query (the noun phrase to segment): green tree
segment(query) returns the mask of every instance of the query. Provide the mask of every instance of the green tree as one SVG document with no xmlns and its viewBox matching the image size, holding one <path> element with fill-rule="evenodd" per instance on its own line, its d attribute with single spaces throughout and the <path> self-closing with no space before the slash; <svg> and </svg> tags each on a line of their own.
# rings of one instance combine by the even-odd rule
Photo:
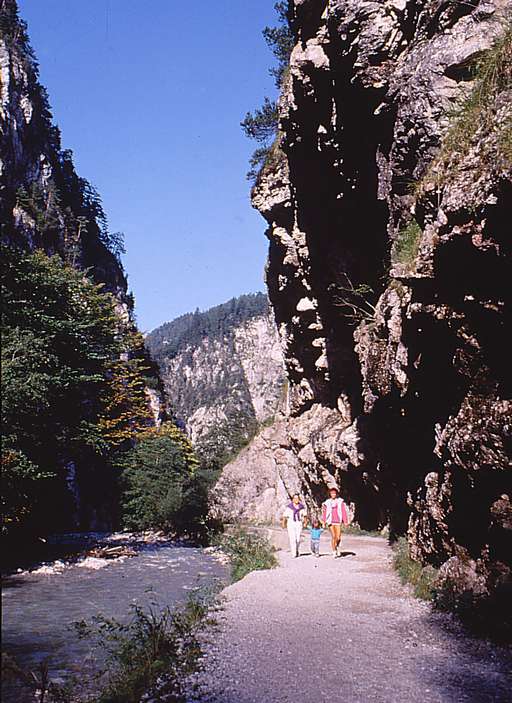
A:
<svg viewBox="0 0 512 703">
<path fill-rule="evenodd" d="M 128 441 L 144 427 L 144 411 L 141 402 L 143 369 L 131 366 L 128 377 L 133 392 L 129 395 L 125 389 L 120 403 L 118 377 L 113 372 L 119 365 L 130 366 L 128 350 L 132 344 L 132 326 L 122 323 L 115 311 L 115 299 L 89 280 L 86 275 L 63 262 L 58 256 L 50 257 L 40 251 L 29 255 L 7 248 L 3 250 L 2 291 L 4 306 L 2 321 L 2 367 L 1 371 L 3 444 L 2 463 L 8 479 L 8 489 L 4 498 L 4 533 L 30 521 L 37 506 L 46 515 L 39 526 L 44 528 L 45 519 L 51 519 L 57 497 L 65 495 L 65 464 L 70 461 L 87 466 L 95 462 L 105 463 L 119 443 L 111 428 L 124 431 L 123 438 Z M 127 360 L 119 361 L 122 352 Z"/>
<path fill-rule="evenodd" d="M 250 169 L 247 175 L 248 180 L 254 181 L 271 153 L 271 148 L 277 134 L 278 126 L 278 113 L 277 102 L 265 96 L 263 105 L 252 112 L 247 112 L 245 118 L 240 124 L 247 137 L 256 141 L 261 145 L 253 153 L 250 160 Z M 277 65 L 269 69 L 270 74 L 274 77 L 277 88 L 281 90 L 294 42 L 293 34 L 289 25 L 287 10 L 287 4 L 283 2 L 277 2 L 274 7 L 278 16 L 278 26 L 266 26 L 262 32 L 266 42 L 277 61 Z"/>
<path fill-rule="evenodd" d="M 141 529 L 158 528 L 170 533 L 187 534 L 197 538 L 205 537 L 208 528 L 207 509 L 208 489 L 214 477 L 213 472 L 201 470 L 191 444 L 186 435 L 171 422 L 166 422 L 159 428 L 154 428 L 139 436 L 134 448 L 125 454 L 122 460 L 124 485 L 122 507 L 124 525 L 129 529 Z"/>
</svg>

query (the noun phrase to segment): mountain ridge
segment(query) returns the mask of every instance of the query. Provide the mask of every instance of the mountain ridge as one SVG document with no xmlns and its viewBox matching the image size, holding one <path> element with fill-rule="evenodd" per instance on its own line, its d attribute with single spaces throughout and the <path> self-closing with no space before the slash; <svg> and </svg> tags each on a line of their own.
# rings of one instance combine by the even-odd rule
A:
<svg viewBox="0 0 512 703">
<path fill-rule="evenodd" d="M 266 295 L 262 293 L 241 295 L 205 311 L 185 314 L 147 334 L 146 343 L 154 361 L 159 365 L 168 403 L 177 420 L 184 424 L 193 442 L 204 461 L 219 468 L 253 436 L 261 425 L 274 416 L 282 399 L 284 380 L 283 360 L 277 332 Z"/>
</svg>

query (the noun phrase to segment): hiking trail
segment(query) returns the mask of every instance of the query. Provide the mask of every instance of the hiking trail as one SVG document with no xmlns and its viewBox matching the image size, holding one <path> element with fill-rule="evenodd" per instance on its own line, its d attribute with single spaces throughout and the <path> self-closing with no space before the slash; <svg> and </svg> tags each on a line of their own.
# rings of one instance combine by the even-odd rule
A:
<svg viewBox="0 0 512 703">
<path fill-rule="evenodd" d="M 218 616 L 219 629 L 208 636 L 202 670 L 190 683 L 198 687 L 188 700 L 221 703 L 338 703 L 392 703 L 418 701 L 425 703 L 503 703 L 511 701 L 512 653 L 505 648 L 468 636 L 451 616 L 431 612 L 430 605 L 414 598 L 407 587 L 402 586 L 391 565 L 391 551 L 386 541 L 379 537 L 343 536 L 342 543 L 343 556 L 335 560 L 330 554 L 328 536 L 323 534 L 321 544 L 321 558 L 309 554 L 309 536 L 303 535 L 300 558 L 293 559 L 287 551 L 278 552 L 280 567 L 273 570 L 253 572 L 224 591 L 222 608 Z M 280 547 L 286 544 L 286 533 L 274 531 Z"/>
</svg>

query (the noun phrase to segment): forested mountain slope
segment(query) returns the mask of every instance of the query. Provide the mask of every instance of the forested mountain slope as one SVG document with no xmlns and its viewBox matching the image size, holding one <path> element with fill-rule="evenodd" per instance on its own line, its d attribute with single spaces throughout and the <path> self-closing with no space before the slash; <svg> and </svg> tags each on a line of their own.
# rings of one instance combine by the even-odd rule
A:
<svg viewBox="0 0 512 703">
<path fill-rule="evenodd" d="M 220 466 L 253 436 L 259 426 L 274 416 L 283 393 L 284 373 L 282 354 L 266 295 L 259 293 L 239 297 L 205 311 L 186 314 L 152 331 L 146 338 L 147 347 L 159 365 L 168 403 L 176 417 L 184 422 L 195 446 L 204 459 L 211 465 Z"/>
</svg>

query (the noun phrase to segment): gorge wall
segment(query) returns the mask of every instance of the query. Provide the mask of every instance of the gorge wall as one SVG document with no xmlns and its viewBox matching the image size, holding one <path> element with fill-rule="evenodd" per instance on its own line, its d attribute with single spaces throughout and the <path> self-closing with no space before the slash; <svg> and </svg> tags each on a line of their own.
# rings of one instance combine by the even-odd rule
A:
<svg viewBox="0 0 512 703">
<path fill-rule="evenodd" d="M 1 10 L 0 59 L 1 92 L 0 107 L 1 188 L 0 215 L 3 242 L 12 246 L 18 245 L 23 249 L 42 249 L 49 255 L 58 254 L 78 268 L 91 270 L 94 279 L 116 295 L 122 305 L 129 303 L 126 279 L 116 253 L 115 236 L 108 232 L 98 195 L 92 186 L 76 174 L 71 151 L 62 149 L 59 128 L 53 124 L 47 92 L 39 82 L 37 62 L 30 46 L 26 26 L 18 16 L 17 4 L 12 0 L 3 0 Z"/>
<path fill-rule="evenodd" d="M 259 293 L 239 297 L 203 312 L 189 313 L 161 326 L 147 335 L 146 343 L 153 357 L 159 366 L 168 402 L 178 420 L 183 422 L 195 447 L 206 463 L 220 467 L 226 463 L 227 458 L 244 446 L 261 425 L 272 420 L 282 399 L 285 380 L 283 357 L 275 324 L 270 312 L 266 294 Z"/>
<path fill-rule="evenodd" d="M 284 352 L 289 385 L 288 412 L 272 433 L 267 430 L 256 440 L 265 446 L 270 482 L 276 496 L 301 484 L 307 501 L 314 506 L 325 496 L 325 485 L 333 481 L 357 507 L 356 519 L 364 528 L 390 524 L 392 535 L 407 533 L 413 558 L 440 567 L 440 583 L 451 583 L 457 596 L 510 593 L 511 584 L 511 376 L 509 359 L 512 195 L 511 60 L 510 1 L 331 0 L 327 2 L 296 0 L 288 6 L 295 43 L 279 101 L 279 133 L 253 190 L 253 204 L 268 222 L 269 255 L 266 280 Z M 228 466 L 217 490 L 236 484 L 241 464 Z M 237 510 L 252 512 L 240 487 Z"/>
</svg>

